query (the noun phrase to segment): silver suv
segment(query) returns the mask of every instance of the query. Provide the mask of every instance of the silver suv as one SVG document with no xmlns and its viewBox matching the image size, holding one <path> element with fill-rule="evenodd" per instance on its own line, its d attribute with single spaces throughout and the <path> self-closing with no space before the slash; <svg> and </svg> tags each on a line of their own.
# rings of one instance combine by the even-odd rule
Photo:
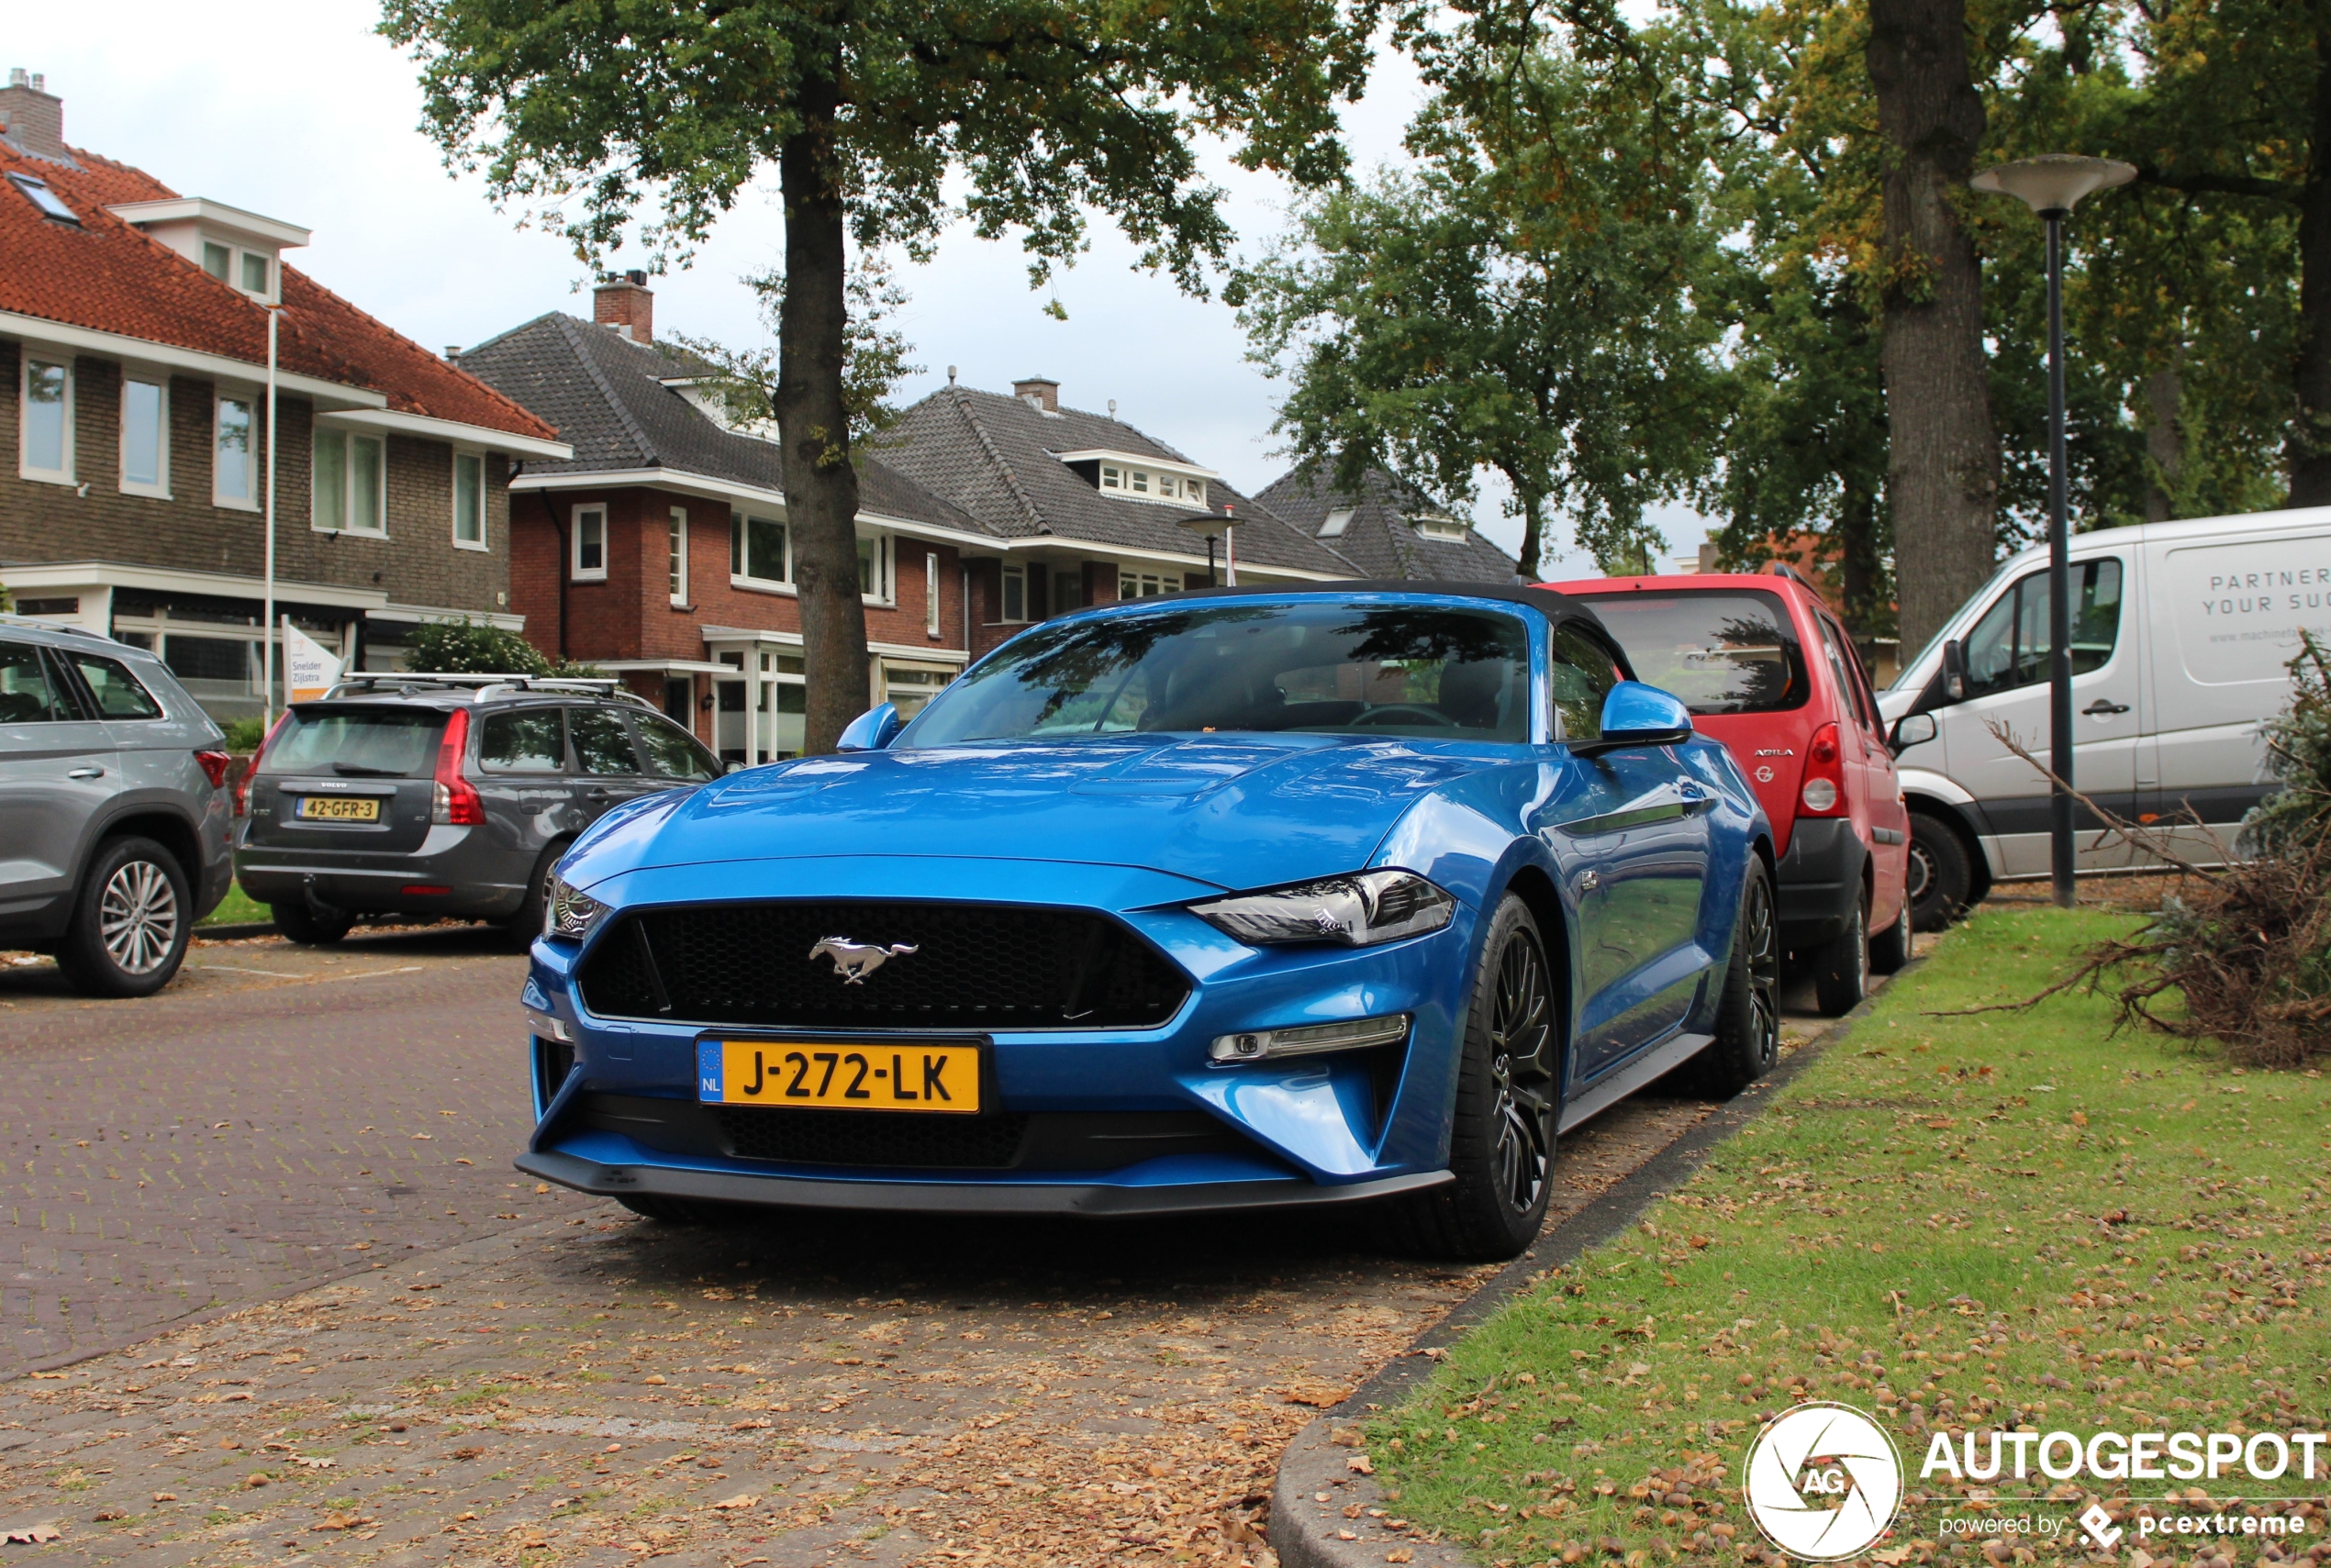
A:
<svg viewBox="0 0 2331 1568">
<path fill-rule="evenodd" d="M 247 790 L 247 817 L 234 861 L 237 876 L 248 895 L 271 906 L 276 927 L 294 941 L 335 942 L 361 915 L 449 916 L 503 924 L 521 950 L 541 931 L 545 884 L 569 842 L 614 804 L 643 794 L 696 784 L 721 773 L 723 765 L 700 742 L 613 681 L 482 675 L 396 673 L 353 676 L 317 700 L 293 705 L 268 739 Z"/>
<path fill-rule="evenodd" d="M 170 982 L 183 961 L 192 927 L 224 898 L 231 884 L 232 816 L 227 774 L 232 761 L 217 727 L 153 655 L 90 631 L 0 614 L 0 945 L 51 953 L 76 990 L 96 996 L 150 995 Z"/>
</svg>

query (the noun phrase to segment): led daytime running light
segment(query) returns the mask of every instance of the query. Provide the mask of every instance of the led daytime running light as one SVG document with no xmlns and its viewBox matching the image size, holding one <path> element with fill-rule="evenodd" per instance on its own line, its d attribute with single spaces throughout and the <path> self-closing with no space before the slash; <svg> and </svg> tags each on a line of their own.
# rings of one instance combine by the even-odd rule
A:
<svg viewBox="0 0 2331 1568">
<path fill-rule="evenodd" d="M 1210 1045 L 1209 1057 L 1218 1064 L 1345 1051 L 1396 1043 L 1406 1038 L 1411 1021 L 1410 1015 L 1399 1014 L 1362 1019 L 1285 1029 L 1244 1031 L 1217 1037 Z"/>
</svg>

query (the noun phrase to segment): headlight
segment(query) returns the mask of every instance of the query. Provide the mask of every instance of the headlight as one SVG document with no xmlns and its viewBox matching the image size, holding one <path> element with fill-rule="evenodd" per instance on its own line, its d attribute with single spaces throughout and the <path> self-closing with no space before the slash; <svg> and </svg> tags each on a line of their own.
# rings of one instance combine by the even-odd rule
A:
<svg viewBox="0 0 2331 1568">
<path fill-rule="evenodd" d="M 1323 942 L 1357 947 L 1427 933 L 1448 924 L 1455 904 L 1450 894 L 1415 873 L 1401 870 L 1380 870 L 1192 904 L 1189 911 L 1234 939 L 1251 945 Z"/>
<path fill-rule="evenodd" d="M 562 878 L 553 875 L 545 910 L 544 934 L 549 937 L 580 940 L 607 912 L 608 906 L 572 886 Z"/>
</svg>

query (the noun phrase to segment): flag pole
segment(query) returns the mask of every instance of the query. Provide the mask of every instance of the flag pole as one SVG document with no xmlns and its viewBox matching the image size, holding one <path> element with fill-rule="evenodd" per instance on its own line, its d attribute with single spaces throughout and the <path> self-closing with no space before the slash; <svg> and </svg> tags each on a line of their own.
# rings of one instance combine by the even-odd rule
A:
<svg viewBox="0 0 2331 1568">
<path fill-rule="evenodd" d="M 272 728 L 274 717 L 273 706 L 275 663 L 274 592 L 276 555 L 277 390 L 277 361 L 279 306 L 267 307 L 267 439 L 265 495 L 262 641 L 262 731 Z"/>
</svg>

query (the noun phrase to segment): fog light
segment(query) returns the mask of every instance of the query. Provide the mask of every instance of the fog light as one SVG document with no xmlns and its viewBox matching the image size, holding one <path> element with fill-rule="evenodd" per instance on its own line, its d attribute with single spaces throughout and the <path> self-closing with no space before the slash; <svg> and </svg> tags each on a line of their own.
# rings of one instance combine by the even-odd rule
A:
<svg viewBox="0 0 2331 1568">
<path fill-rule="evenodd" d="M 1218 1064 L 1344 1051 L 1395 1043 L 1405 1038 L 1411 1019 L 1409 1015 L 1403 1014 L 1318 1025 L 1236 1032 L 1217 1037 L 1210 1045 L 1209 1057 Z"/>
<path fill-rule="evenodd" d="M 1802 804 L 1811 811 L 1824 812 L 1835 807 L 1838 798 L 1838 790 L 1834 783 L 1827 779 L 1817 778 L 1807 781 L 1801 792 Z"/>
</svg>

